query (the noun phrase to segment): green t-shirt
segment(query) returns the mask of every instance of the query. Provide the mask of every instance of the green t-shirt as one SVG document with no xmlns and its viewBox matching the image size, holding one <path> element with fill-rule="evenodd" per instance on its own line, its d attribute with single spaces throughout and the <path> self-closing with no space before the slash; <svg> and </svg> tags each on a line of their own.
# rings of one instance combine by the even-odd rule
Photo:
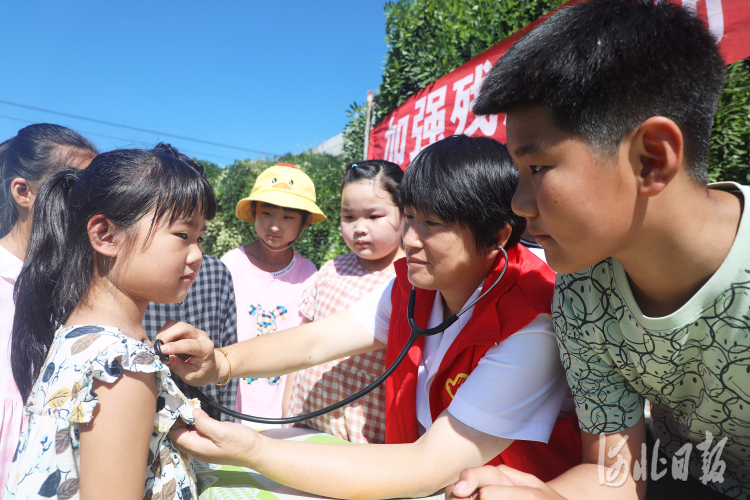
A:
<svg viewBox="0 0 750 500">
<path fill-rule="evenodd" d="M 558 276 L 552 305 L 554 326 L 569 384 L 574 395 L 581 429 L 592 434 L 620 432 L 636 424 L 643 414 L 644 398 L 652 402 L 651 431 L 670 460 L 681 446 L 692 443 L 689 473 L 699 479 L 703 477 L 704 456 L 696 446 L 706 441 L 706 430 L 714 436 L 708 452 L 714 451 L 721 440 L 727 438 L 721 457 L 726 465 L 722 483 L 708 482 L 710 486 L 734 498 L 750 498 L 750 217 L 743 213 L 736 238 L 722 265 L 701 289 L 677 311 L 665 317 L 645 317 L 634 300 L 625 271 L 616 259 L 609 258 L 584 271 Z M 750 198 L 750 188 L 732 183 L 719 183 L 710 188 L 739 192 L 747 202 Z M 711 245 L 699 235 L 695 236 L 696 245 Z M 672 463 L 660 467 L 671 471 Z"/>
</svg>

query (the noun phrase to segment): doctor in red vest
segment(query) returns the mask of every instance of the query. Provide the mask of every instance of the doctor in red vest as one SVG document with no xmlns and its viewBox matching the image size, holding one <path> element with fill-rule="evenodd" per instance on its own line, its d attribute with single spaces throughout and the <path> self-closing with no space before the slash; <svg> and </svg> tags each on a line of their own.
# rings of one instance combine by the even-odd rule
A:
<svg viewBox="0 0 750 500">
<path fill-rule="evenodd" d="M 350 355 L 385 348 L 390 366 L 408 340 L 407 301 L 413 285 L 416 290 L 415 322 L 424 329 L 437 326 L 490 288 L 504 267 L 505 258 L 498 245 L 508 251 L 507 271 L 496 286 L 443 333 L 419 339 L 386 383 L 386 444 L 326 444 L 273 440 L 243 425 L 216 421 L 197 409 L 194 429 L 177 428 L 169 435 L 181 450 L 202 461 L 247 466 L 283 484 L 324 496 L 340 498 L 424 497 L 455 481 L 464 467 L 503 463 L 548 481 L 581 461 L 580 432 L 551 324 L 550 307 L 555 276 L 547 265 L 518 243 L 526 222 L 509 209 L 519 176 L 504 145 L 491 139 L 454 135 L 426 147 L 407 169 L 401 185 L 405 216 L 403 236 L 406 258 L 396 262 L 397 278 L 363 298 L 351 308 L 314 323 L 260 337 L 216 351 L 204 333 L 182 323 L 160 332 L 164 354 L 191 354 L 189 363 L 171 357 L 170 368 L 190 384 L 223 383 L 231 377 L 272 377 Z"/>
</svg>

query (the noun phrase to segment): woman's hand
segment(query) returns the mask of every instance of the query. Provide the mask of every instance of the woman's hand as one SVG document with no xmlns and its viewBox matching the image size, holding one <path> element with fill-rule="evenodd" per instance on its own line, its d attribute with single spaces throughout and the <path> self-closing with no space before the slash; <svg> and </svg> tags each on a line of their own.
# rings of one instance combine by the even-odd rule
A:
<svg viewBox="0 0 750 500">
<path fill-rule="evenodd" d="M 168 436 L 178 449 L 191 457 L 204 462 L 250 467 L 253 462 L 253 457 L 257 456 L 261 437 L 256 431 L 247 426 L 236 423 L 216 421 L 210 417 L 203 410 L 195 409 L 193 413 L 195 420 L 194 425 L 180 426 L 173 427 Z"/>
<path fill-rule="evenodd" d="M 445 491 L 445 497 L 449 500 L 459 500 L 470 499 L 474 500 L 531 499 L 565 500 L 542 481 L 533 475 L 521 472 L 505 465 L 496 466 L 488 466 L 469 468 L 462 471 L 457 482 L 447 487 Z"/>
<path fill-rule="evenodd" d="M 161 348 L 163 354 L 170 356 L 168 364 L 171 371 L 176 374 L 187 384 L 193 386 L 200 386 L 216 382 L 224 382 L 219 377 L 221 366 L 215 355 L 214 345 L 205 332 L 185 323 L 178 323 L 169 319 L 158 333 L 156 338 L 164 342 Z"/>
</svg>

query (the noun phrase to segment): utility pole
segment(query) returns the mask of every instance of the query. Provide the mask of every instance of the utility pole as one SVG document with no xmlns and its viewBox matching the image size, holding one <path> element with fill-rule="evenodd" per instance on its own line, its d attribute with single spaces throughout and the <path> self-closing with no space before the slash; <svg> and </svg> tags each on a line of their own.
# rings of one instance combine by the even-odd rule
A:
<svg viewBox="0 0 750 500">
<path fill-rule="evenodd" d="M 373 102 L 373 97 L 374 93 L 371 90 L 367 92 L 367 103 L 365 119 L 364 143 L 363 154 L 363 161 L 367 161 L 368 152 L 371 121 L 372 108 Z"/>
</svg>

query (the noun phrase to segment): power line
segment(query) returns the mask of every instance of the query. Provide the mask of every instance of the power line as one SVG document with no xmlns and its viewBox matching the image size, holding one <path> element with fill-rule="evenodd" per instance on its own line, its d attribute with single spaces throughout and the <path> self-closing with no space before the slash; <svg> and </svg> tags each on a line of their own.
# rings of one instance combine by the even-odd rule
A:
<svg viewBox="0 0 750 500">
<path fill-rule="evenodd" d="M 229 145 L 193 138 L 145 129 L 106 121 L 67 113 L 50 110 L 18 103 L 2 100 L 0 100 L 1 104 L 23 108 L 67 117 L 122 128 L 158 135 L 171 137 L 183 140 L 191 141 L 221 147 L 239 150 L 271 156 L 275 156 L 273 153 L 241 147 Z"/>
<path fill-rule="evenodd" d="M 209 157 L 221 158 L 234 161 L 238 159 L 230 157 L 192 150 L 181 148 L 177 150 L 183 153 L 187 153 Z M 120 137 L 116 137 L 104 134 L 98 133 L 77 129 L 78 132 L 86 136 L 96 136 L 124 142 L 128 142 L 127 139 Z M 2 115 L 0 115 L 0 118 L 31 124 L 40 123 L 37 121 L 33 121 Z"/>
</svg>

